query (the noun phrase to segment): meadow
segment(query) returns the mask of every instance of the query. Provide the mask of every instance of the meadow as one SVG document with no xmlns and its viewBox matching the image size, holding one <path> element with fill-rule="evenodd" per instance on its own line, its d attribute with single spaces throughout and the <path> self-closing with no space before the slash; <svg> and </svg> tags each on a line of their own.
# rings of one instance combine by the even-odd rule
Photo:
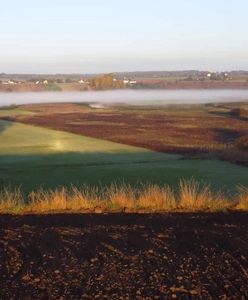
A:
<svg viewBox="0 0 248 300">
<path fill-rule="evenodd" d="M 247 185 L 248 171 L 246 167 L 213 158 L 187 156 L 178 153 L 183 151 L 172 151 L 168 155 L 167 148 L 157 151 L 156 145 L 163 140 L 171 141 L 171 132 L 168 128 L 168 140 L 166 133 L 159 130 L 155 132 L 151 119 L 153 113 L 153 119 L 161 117 L 161 110 L 157 109 L 153 111 L 143 108 L 139 108 L 139 116 L 137 116 L 138 108 L 123 107 L 99 110 L 95 110 L 87 105 L 61 104 L 54 105 L 33 105 L 8 108 L 0 110 L 0 141 L 0 186 L 20 187 L 26 193 L 38 188 L 55 189 L 62 186 L 66 187 L 87 185 L 92 186 L 109 186 L 114 183 L 119 185 L 128 184 L 135 187 L 144 184 L 152 184 L 176 186 L 181 179 L 188 180 L 192 179 L 209 184 L 215 189 L 221 189 L 233 193 L 238 185 Z M 185 127 L 189 128 L 188 122 L 193 122 L 196 127 L 196 122 L 188 117 Z M 172 116 L 176 114 L 175 109 L 171 109 L 167 112 Z M 185 115 L 180 122 L 178 126 L 185 120 Z M 139 130 L 142 122 L 144 130 Z M 134 117 L 136 121 L 136 128 L 134 128 Z M 44 128 L 49 126 L 57 129 Z M 182 147 L 187 147 L 185 141 Z M 78 134 L 71 133 L 72 129 Z M 178 115 L 183 114 L 179 110 Z M 194 138 L 194 134 L 188 138 Z M 33 123 L 34 125 L 22 123 Z M 245 127 L 241 121 L 241 126 Z M 111 137 L 106 136 L 110 133 Z M 121 112 L 122 122 L 120 117 Z"/>
</svg>

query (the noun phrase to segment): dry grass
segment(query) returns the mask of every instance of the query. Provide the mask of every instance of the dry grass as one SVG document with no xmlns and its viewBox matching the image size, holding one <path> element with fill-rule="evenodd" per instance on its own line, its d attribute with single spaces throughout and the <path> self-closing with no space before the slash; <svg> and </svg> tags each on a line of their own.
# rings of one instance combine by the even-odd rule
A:
<svg viewBox="0 0 248 300">
<path fill-rule="evenodd" d="M 118 186 L 114 184 L 107 188 L 107 189 L 105 193 L 106 197 L 106 198 L 109 202 L 109 209 L 112 210 L 119 209 L 123 210 L 130 209 L 136 209 L 137 205 L 136 192 L 131 186 L 127 185 Z"/>
<path fill-rule="evenodd" d="M 227 199 L 221 191 L 217 192 L 213 192 L 210 186 L 203 184 L 202 186 L 200 183 L 193 180 L 186 181 L 182 179 L 179 184 L 179 204 L 182 210 L 189 210 L 193 211 L 202 210 L 206 210 L 215 211 L 230 208 L 233 206 L 233 201 Z"/>
<path fill-rule="evenodd" d="M 156 185 L 149 185 L 142 191 L 139 197 L 138 203 L 140 208 L 146 209 L 154 211 L 163 210 L 172 210 L 176 209 L 177 205 L 177 203 L 173 190 L 168 186 L 160 187 Z"/>
<path fill-rule="evenodd" d="M 80 189 L 75 187 L 70 190 L 63 188 L 53 191 L 49 191 L 39 190 L 36 192 L 31 192 L 28 197 L 28 204 L 26 205 L 26 209 L 31 212 L 63 211 L 86 210 L 93 209 L 98 205 L 99 201 L 97 194 L 98 194 L 98 190 L 94 188 L 90 189 L 88 187 L 84 187 Z"/>
<path fill-rule="evenodd" d="M 24 198 L 20 190 L 21 189 L 17 189 L 11 190 L 10 189 L 6 187 L 7 188 L 3 188 L 0 192 L 0 213 L 9 212 L 17 212 L 21 210 L 25 207 Z"/>
<path fill-rule="evenodd" d="M 248 208 L 248 187 L 240 186 L 236 189 L 238 190 L 237 197 L 237 201 L 238 199 L 237 204 L 238 202 L 237 207 L 237 208 L 241 210 L 246 210 L 247 212 Z"/>
<path fill-rule="evenodd" d="M 0 191 L 0 213 L 45 213 L 74 211 L 77 212 L 98 212 L 131 211 L 135 212 L 144 211 L 150 212 L 175 211 L 217 211 L 230 209 L 231 210 L 248 210 L 248 187 L 238 187 L 237 193 L 232 199 L 228 199 L 223 192 L 214 192 L 211 187 L 192 180 L 182 180 L 174 191 L 169 185 L 161 186 L 155 185 L 151 185 L 145 186 L 141 189 L 136 189 L 128 185 L 119 186 L 114 184 L 105 189 L 95 188 L 91 188 L 84 186 L 81 188 L 71 187 L 70 189 L 64 188 L 57 189 L 53 191 L 38 190 L 32 192 L 26 197 L 21 193 L 20 189 L 12 190 L 6 188 Z"/>
</svg>

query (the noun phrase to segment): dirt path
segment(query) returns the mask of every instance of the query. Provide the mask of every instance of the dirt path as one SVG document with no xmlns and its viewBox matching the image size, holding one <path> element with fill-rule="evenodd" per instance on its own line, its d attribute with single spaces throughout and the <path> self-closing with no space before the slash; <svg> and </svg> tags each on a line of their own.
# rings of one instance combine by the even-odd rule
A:
<svg viewBox="0 0 248 300">
<path fill-rule="evenodd" d="M 177 214 L 152 215 L 132 214 L 87 215 L 71 214 L 60 215 L 20 216 L 0 215 L 0 299 L 174 299 L 247 299 L 248 295 L 248 213 L 194 214 Z"/>
</svg>

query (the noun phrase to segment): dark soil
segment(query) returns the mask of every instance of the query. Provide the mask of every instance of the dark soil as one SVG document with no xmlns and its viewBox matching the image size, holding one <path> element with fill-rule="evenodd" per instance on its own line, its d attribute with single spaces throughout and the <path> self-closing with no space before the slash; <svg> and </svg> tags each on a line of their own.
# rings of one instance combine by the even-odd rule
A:
<svg viewBox="0 0 248 300">
<path fill-rule="evenodd" d="M 173 214 L 108 214 L 104 215 L 66 214 L 13 216 L 9 215 L 0 215 L 0 299 L 174 299 L 248 299 L 248 213 L 221 213 L 217 214 L 199 213 L 175 213 Z"/>
</svg>

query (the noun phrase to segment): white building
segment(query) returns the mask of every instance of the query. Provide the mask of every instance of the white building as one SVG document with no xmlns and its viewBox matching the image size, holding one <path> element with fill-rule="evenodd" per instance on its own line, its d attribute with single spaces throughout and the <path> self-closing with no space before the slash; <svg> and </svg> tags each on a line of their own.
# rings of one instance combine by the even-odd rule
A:
<svg viewBox="0 0 248 300">
<path fill-rule="evenodd" d="M 124 77 L 123 83 L 126 85 L 133 85 L 137 83 L 137 81 L 136 80 L 132 80 L 125 78 Z"/>
<path fill-rule="evenodd" d="M 137 83 L 137 81 L 135 80 L 131 80 L 130 79 L 129 84 L 133 85 Z"/>
<path fill-rule="evenodd" d="M 16 84 L 14 81 L 10 80 L 9 79 L 8 84 L 12 85 Z"/>
<path fill-rule="evenodd" d="M 129 82 L 129 80 L 128 79 L 124 79 L 123 82 L 124 84 L 128 84 Z"/>
</svg>

